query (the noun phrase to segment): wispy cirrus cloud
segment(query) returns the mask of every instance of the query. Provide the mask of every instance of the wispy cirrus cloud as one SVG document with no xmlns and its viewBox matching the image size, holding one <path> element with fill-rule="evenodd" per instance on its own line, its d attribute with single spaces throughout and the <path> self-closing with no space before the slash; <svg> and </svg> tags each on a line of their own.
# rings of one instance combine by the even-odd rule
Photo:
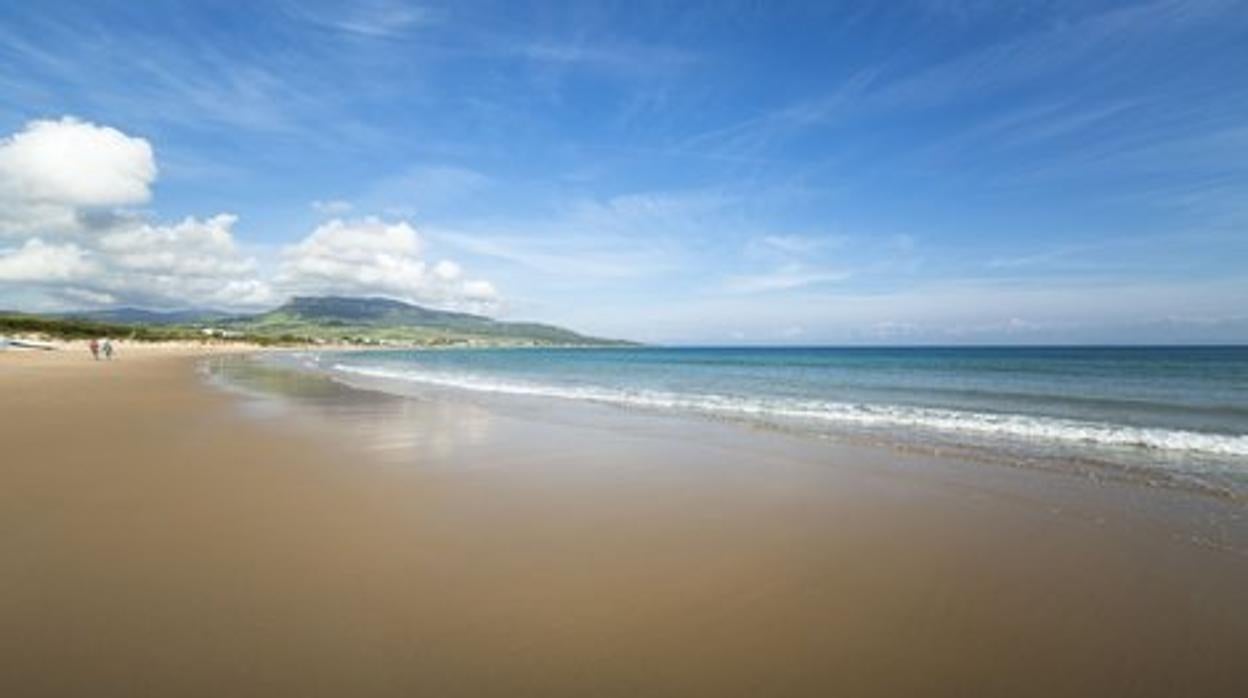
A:
<svg viewBox="0 0 1248 698">
<path fill-rule="evenodd" d="M 437 164 L 418 164 L 392 175 L 380 178 L 367 186 L 357 197 L 361 206 L 387 211 L 399 215 L 425 215 L 462 204 L 473 195 L 492 185 L 492 179 L 482 172 L 462 166 Z"/>
<path fill-rule="evenodd" d="M 348 213 L 352 211 L 354 206 L 351 202 L 340 199 L 319 199 L 311 202 L 310 207 L 319 214 L 326 216 L 340 216 Z"/>
<path fill-rule="evenodd" d="M 578 67 L 594 68 L 627 73 L 653 73 L 683 69 L 697 62 L 699 57 L 693 52 L 669 46 L 614 42 L 608 43 L 596 42 L 589 39 L 567 40 L 544 39 L 518 43 L 505 50 L 519 57 L 540 63 Z"/>
<path fill-rule="evenodd" d="M 805 256 L 822 252 L 839 247 L 848 241 L 848 236 L 834 235 L 771 234 L 750 239 L 747 251 L 762 251 L 791 256 Z"/>
<path fill-rule="evenodd" d="M 769 273 L 729 277 L 724 284 L 724 289 L 730 293 L 746 294 L 776 291 L 785 291 L 845 281 L 852 277 L 852 272 L 845 270 L 832 270 L 813 268 L 791 263 Z"/>
<path fill-rule="evenodd" d="M 604 281 L 632 279 L 660 274 L 674 270 L 677 266 L 664 251 L 644 248 L 623 239 L 588 238 L 571 236 L 491 233 L 480 230 L 468 232 L 434 229 L 430 234 L 432 238 L 470 254 L 511 263 L 532 271 L 563 278 Z"/>
<path fill-rule="evenodd" d="M 428 7 L 402 0 L 365 0 L 340 6 L 314 6 L 307 3 L 289 3 L 285 9 L 294 18 L 322 28 L 349 35 L 374 39 L 385 39 L 398 37 L 415 28 L 428 26 L 438 21 L 439 13 Z"/>
<path fill-rule="evenodd" d="M 920 63 L 917 68 L 894 61 L 856 68 L 840 78 L 838 86 L 823 95 L 805 98 L 735 123 L 705 131 L 684 140 L 684 147 L 709 149 L 736 155 L 758 155 L 807 129 L 845 123 L 859 119 L 919 112 L 1046 80 L 1076 66 L 1085 82 L 1106 81 L 1107 87 L 1119 78 L 1122 65 L 1135 61 L 1150 65 L 1157 60 L 1159 42 L 1188 40 L 1190 33 L 1223 21 L 1242 24 L 1244 20 L 1234 0 L 1157 0 L 1148 3 L 1088 11 L 1047 22 L 1031 21 L 1026 31 L 941 60 Z M 1030 133 L 1035 138 L 1079 127 L 1082 120 L 1102 119 L 1126 105 L 1109 105 L 1068 117 L 1068 122 L 1040 121 Z M 1056 96 L 1070 98 L 1060 90 Z"/>
<path fill-rule="evenodd" d="M 646 308 L 612 307 L 608 322 L 599 312 L 574 315 L 571 319 L 591 332 L 610 326 L 633 337 L 680 343 L 752 342 L 765 344 L 786 341 L 785 330 L 802 326 L 801 341 L 816 344 L 869 344 L 1016 343 L 1230 341 L 1248 329 L 1248 320 L 1234 300 L 1248 291 L 1241 280 L 1207 280 L 1155 282 L 1050 278 L 1043 280 L 922 281 L 889 290 L 866 292 L 848 285 L 812 287 L 778 301 L 773 294 L 702 295 L 679 304 L 663 304 Z"/>
<path fill-rule="evenodd" d="M 508 219 L 467 217 L 458 224 L 441 224 L 430 228 L 430 238 L 467 254 L 500 265 L 500 269 L 540 274 L 544 283 L 557 286 L 626 288 L 626 284 L 642 279 L 676 279 L 689 265 L 693 247 L 706 236 L 710 225 L 732 205 L 733 197 L 718 190 L 681 190 L 677 191 L 649 191 L 606 197 L 578 197 L 541 212 Z"/>
<path fill-rule="evenodd" d="M 473 254 L 515 264 L 541 273 L 572 279 L 614 280 L 650 277 L 678 272 L 685 263 L 691 241 L 707 233 L 707 228 L 735 198 L 719 190 L 643 191 L 608 197 L 580 197 L 564 202 L 544 215 L 502 221 L 487 219 L 466 222 L 459 227 L 441 226 L 431 236 Z"/>
</svg>

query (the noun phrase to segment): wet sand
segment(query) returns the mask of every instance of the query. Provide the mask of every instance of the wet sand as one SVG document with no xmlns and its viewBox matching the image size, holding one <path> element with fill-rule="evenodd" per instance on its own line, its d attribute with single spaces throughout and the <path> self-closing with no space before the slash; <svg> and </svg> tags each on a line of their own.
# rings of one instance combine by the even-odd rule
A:
<svg viewBox="0 0 1248 698">
<path fill-rule="evenodd" d="M 29 696 L 506 696 L 1145 695 L 1239 696 L 1248 694 L 1248 542 L 1240 508 L 1211 498 L 1044 473 L 841 447 L 727 425 L 545 403 L 482 403 L 432 395 L 410 400 L 353 391 L 305 377 L 264 373 L 252 383 L 286 393 L 287 399 L 251 399 L 207 388 L 190 355 L 122 353 L 111 365 L 69 355 L 0 354 L 0 695 Z"/>
</svg>

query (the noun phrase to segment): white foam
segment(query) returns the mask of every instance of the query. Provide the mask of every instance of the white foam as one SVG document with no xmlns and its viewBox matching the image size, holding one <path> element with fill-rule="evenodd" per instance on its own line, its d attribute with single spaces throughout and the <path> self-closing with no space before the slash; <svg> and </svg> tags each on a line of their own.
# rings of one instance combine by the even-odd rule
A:
<svg viewBox="0 0 1248 698">
<path fill-rule="evenodd" d="M 634 391 L 590 386 L 563 386 L 502 380 L 470 374 L 457 374 L 338 365 L 333 368 L 340 372 L 375 378 L 407 381 L 470 391 L 590 401 L 624 406 L 695 412 L 724 416 L 742 416 L 762 420 L 800 420 L 875 428 L 910 428 L 987 437 L 1197 454 L 1206 456 L 1248 458 L 1248 435 L 1230 435 L 1015 414 L 1003 414 L 895 405 L 856 404 L 814 400 L 752 397 L 748 398 L 711 394 L 688 394 L 643 390 Z"/>
</svg>

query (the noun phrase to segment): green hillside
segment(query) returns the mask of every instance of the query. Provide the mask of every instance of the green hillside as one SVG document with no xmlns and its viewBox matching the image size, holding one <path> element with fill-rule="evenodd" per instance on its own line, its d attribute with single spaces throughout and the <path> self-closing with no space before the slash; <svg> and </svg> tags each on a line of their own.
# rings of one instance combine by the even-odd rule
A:
<svg viewBox="0 0 1248 698">
<path fill-rule="evenodd" d="M 312 343 L 350 343 L 370 345 L 437 346 L 603 346 L 630 343 L 587 336 L 552 325 L 524 322 L 504 322 L 473 314 L 437 310 L 383 298 L 325 297 L 296 297 L 276 309 L 252 315 L 232 315 L 210 310 L 185 310 L 166 312 L 127 308 L 77 312 L 48 316 L 0 312 L 0 334 L 39 334 L 51 337 L 76 338 L 95 336 L 129 337 L 139 340 L 204 339 L 213 336 L 263 343 L 299 344 Z"/>
<path fill-rule="evenodd" d="M 88 319 L 77 316 L 43 316 L 11 311 L 0 311 L 0 336 L 30 336 L 72 340 L 80 340 L 105 337 L 142 342 L 187 341 L 201 341 L 210 339 L 200 327 L 175 325 L 170 323 L 141 324 L 134 322 L 111 322 Z M 285 345 L 307 343 L 308 339 L 292 336 L 268 335 L 255 335 L 244 333 L 230 338 L 262 345 Z"/>
<path fill-rule="evenodd" d="M 295 336 L 317 341 L 349 341 L 365 343 L 425 344 L 549 345 L 605 345 L 622 343 L 583 335 L 553 325 L 504 322 L 473 314 L 437 310 L 383 298 L 330 297 L 295 297 L 279 308 L 260 314 L 220 320 L 215 325 L 230 330 L 264 336 Z"/>
</svg>

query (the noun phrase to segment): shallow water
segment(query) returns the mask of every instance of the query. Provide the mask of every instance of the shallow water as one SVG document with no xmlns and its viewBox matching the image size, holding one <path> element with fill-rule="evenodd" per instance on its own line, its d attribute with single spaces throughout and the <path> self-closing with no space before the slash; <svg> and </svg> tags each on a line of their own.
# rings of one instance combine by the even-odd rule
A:
<svg viewBox="0 0 1248 698">
<path fill-rule="evenodd" d="M 833 438 L 852 437 L 919 447 L 964 448 L 1017 463 L 1080 462 L 1241 498 L 1248 492 L 1248 347 L 1078 348 L 666 348 L 407 351 L 303 355 L 297 362 L 347 379 L 365 377 L 375 386 L 403 393 L 415 386 L 497 394 L 595 402 L 647 410 L 698 414 L 790 429 Z"/>
</svg>

